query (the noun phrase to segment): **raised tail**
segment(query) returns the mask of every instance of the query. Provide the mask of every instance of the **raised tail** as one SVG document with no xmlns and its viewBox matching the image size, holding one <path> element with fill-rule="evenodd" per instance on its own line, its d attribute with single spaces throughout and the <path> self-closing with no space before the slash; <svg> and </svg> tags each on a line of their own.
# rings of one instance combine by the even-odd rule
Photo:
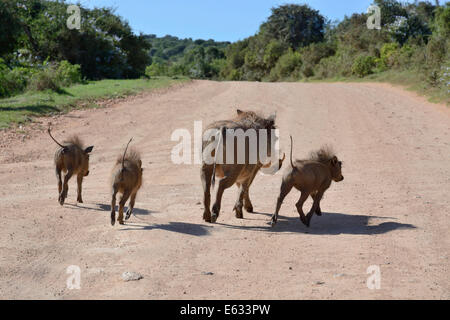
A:
<svg viewBox="0 0 450 320">
<path fill-rule="evenodd" d="M 52 136 L 51 132 L 51 128 L 49 127 L 47 131 L 52 140 L 59 146 L 65 150 L 67 149 L 67 146 L 65 146 L 61 144 Z"/>
<path fill-rule="evenodd" d="M 133 139 L 134 138 L 131 138 L 128 143 L 125 149 L 125 150 L 122 160 L 122 171 L 123 171 L 125 167 L 124 164 L 125 159 L 127 151 L 129 145 Z"/>
</svg>

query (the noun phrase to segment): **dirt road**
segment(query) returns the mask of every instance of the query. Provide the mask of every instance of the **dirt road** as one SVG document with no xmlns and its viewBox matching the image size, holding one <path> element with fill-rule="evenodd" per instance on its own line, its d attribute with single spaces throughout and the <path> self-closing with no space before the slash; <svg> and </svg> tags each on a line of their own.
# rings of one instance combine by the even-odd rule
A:
<svg viewBox="0 0 450 320">
<path fill-rule="evenodd" d="M 105 109 L 76 111 L 56 119 L 40 119 L 42 130 L 34 133 L 30 139 L 15 139 L 0 149 L 0 298 L 79 299 L 101 298 L 152 299 L 413 299 L 450 299 L 449 257 L 450 253 L 450 113 L 445 106 L 431 104 L 411 93 L 382 84 L 353 84 L 249 83 L 196 81 L 188 85 L 158 94 L 151 94 Z M 273 230 L 267 225 L 276 203 L 281 176 L 258 176 L 250 191 L 256 214 L 244 213 L 245 220 L 237 220 L 231 212 L 237 192 L 236 186 L 226 191 L 218 224 L 212 225 L 202 222 L 202 190 L 198 165 L 175 165 L 170 160 L 171 150 L 177 143 L 170 140 L 174 129 L 186 128 L 193 133 L 195 121 L 203 121 L 204 125 L 214 120 L 233 116 L 237 107 L 246 110 L 259 110 L 267 114 L 277 109 L 281 138 L 281 148 L 289 149 L 289 133 L 295 137 L 294 154 L 298 159 L 326 143 L 332 144 L 344 162 L 345 182 L 332 185 L 322 203 L 323 217 L 314 217 L 309 230 L 300 221 L 294 205 L 300 195 L 293 191 L 285 200 L 278 225 Z M 109 175 L 114 161 L 132 135 L 134 145 L 141 150 L 145 169 L 143 187 L 138 196 L 135 214 L 126 225 L 111 227 L 109 216 L 110 204 Z M 89 176 L 84 183 L 83 204 L 76 205 L 76 179 L 71 179 L 67 204 L 61 208 L 57 201 L 57 187 L 52 158 L 56 147 L 45 132 L 48 121 L 52 121 L 54 136 L 60 138 L 77 132 L 88 145 L 94 145 Z M 66 283 L 69 276 L 65 271 L 71 264 L 81 268 L 81 290 L 68 290 Z M 367 285 L 369 266 L 379 266 L 381 290 L 370 290 Z M 125 282 L 120 278 L 124 271 L 139 272 L 144 278 L 135 282 Z"/>
</svg>

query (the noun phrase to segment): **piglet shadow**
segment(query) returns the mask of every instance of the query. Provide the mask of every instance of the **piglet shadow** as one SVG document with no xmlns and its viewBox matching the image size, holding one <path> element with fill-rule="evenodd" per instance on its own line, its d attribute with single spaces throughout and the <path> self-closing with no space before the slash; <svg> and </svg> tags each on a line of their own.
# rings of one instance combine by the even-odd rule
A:
<svg viewBox="0 0 450 320">
<path fill-rule="evenodd" d="M 153 211 L 144 209 L 140 209 L 135 207 L 134 209 L 133 207 L 133 214 L 138 215 L 148 215 L 152 213 L 158 213 L 158 211 Z M 99 204 L 96 205 L 103 211 L 111 211 L 111 205 Z M 118 206 L 116 206 L 116 213 L 118 210 Z M 129 208 L 125 207 L 124 211 L 125 211 Z"/>
<path fill-rule="evenodd" d="M 96 204 L 95 207 L 91 207 L 81 204 L 74 204 L 66 203 L 64 206 L 68 208 L 82 210 L 100 211 L 102 212 L 107 211 L 111 211 L 111 205 L 100 204 Z M 152 213 L 159 213 L 156 211 L 152 211 L 144 209 L 134 208 L 133 210 L 133 214 L 138 215 L 148 215 Z M 126 206 L 124 211 L 128 210 Z M 116 211 L 117 213 L 118 209 L 116 206 Z"/>
<path fill-rule="evenodd" d="M 210 234 L 209 229 L 213 227 L 197 224 L 178 222 L 170 222 L 167 224 L 154 224 L 150 225 L 136 224 L 132 224 L 126 223 L 126 228 L 119 230 L 122 231 L 136 231 L 151 230 L 158 229 L 172 232 L 185 234 L 195 236 L 205 236 Z"/>
<path fill-rule="evenodd" d="M 415 225 L 401 223 L 392 221 L 379 221 L 382 220 L 395 220 L 395 218 L 337 213 L 324 213 L 321 217 L 315 215 L 312 219 L 310 228 L 308 228 L 300 221 L 299 217 L 289 217 L 279 216 L 278 221 L 276 226 L 272 228 L 269 224 L 267 226 L 236 226 L 221 224 L 227 227 L 239 229 L 246 229 L 258 231 L 263 231 L 277 233 L 283 232 L 290 233 L 300 233 L 318 235 L 338 235 L 342 234 L 361 235 L 373 235 L 389 233 L 396 230 L 415 229 Z M 266 215 L 268 224 L 272 214 L 264 213 L 254 213 L 258 215 Z"/>
</svg>

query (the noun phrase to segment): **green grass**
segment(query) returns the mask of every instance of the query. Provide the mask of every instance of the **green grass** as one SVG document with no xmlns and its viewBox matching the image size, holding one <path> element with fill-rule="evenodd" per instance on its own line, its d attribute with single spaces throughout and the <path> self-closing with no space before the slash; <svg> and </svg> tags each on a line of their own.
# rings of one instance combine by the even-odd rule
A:
<svg viewBox="0 0 450 320">
<path fill-rule="evenodd" d="M 37 116 L 44 116 L 64 113 L 76 108 L 85 107 L 96 107 L 96 102 L 103 99 L 118 98 L 127 96 L 150 90 L 167 87 L 179 83 L 188 81 L 187 78 L 174 79 L 167 77 L 160 77 L 147 80 L 148 79 L 125 80 L 111 80 L 91 81 L 86 84 L 76 85 L 61 90 L 57 92 L 51 90 L 40 92 L 28 92 L 5 99 L 0 99 L 0 129 L 7 128 L 14 124 L 21 124 L 30 121 Z"/>
<path fill-rule="evenodd" d="M 306 80 L 309 82 L 374 82 L 389 83 L 406 87 L 407 90 L 413 91 L 427 98 L 430 102 L 437 103 L 443 103 L 450 107 L 450 93 L 448 87 L 433 87 L 427 84 L 420 74 L 416 71 L 398 71 L 390 70 L 385 72 L 375 73 L 362 78 L 354 77 L 338 77 L 320 80 L 316 79 L 312 80 L 312 79 Z"/>
</svg>

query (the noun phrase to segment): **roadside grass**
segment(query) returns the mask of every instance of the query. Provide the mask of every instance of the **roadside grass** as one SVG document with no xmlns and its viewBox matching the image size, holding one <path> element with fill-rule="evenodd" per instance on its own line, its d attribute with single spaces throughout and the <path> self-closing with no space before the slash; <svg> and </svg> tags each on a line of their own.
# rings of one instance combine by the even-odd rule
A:
<svg viewBox="0 0 450 320">
<path fill-rule="evenodd" d="M 362 78 L 354 77 L 338 77 L 326 79 L 316 79 L 300 80 L 307 82 L 358 82 L 362 83 L 367 82 L 371 82 L 390 83 L 396 85 L 400 85 L 406 88 L 407 90 L 415 92 L 422 96 L 426 97 L 430 102 L 437 103 L 443 103 L 450 107 L 450 90 L 449 86 L 434 87 L 430 85 L 423 79 L 422 75 L 418 74 L 417 71 L 398 71 L 390 70 L 385 72 L 375 73 Z"/>
<path fill-rule="evenodd" d="M 32 121 L 33 117 L 65 113 L 73 109 L 84 107 L 97 107 L 96 101 L 104 99 L 120 98 L 146 91 L 168 87 L 174 84 L 185 82 L 189 80 L 188 78 L 181 78 L 173 79 L 169 77 L 155 77 L 151 79 L 121 80 L 111 80 L 91 81 L 85 84 L 75 85 L 71 87 L 62 89 L 56 92 L 49 90 L 41 92 L 28 92 L 4 99 L 0 99 L 0 129 L 8 128 L 14 124 L 22 124 L 29 121 Z"/>
</svg>

